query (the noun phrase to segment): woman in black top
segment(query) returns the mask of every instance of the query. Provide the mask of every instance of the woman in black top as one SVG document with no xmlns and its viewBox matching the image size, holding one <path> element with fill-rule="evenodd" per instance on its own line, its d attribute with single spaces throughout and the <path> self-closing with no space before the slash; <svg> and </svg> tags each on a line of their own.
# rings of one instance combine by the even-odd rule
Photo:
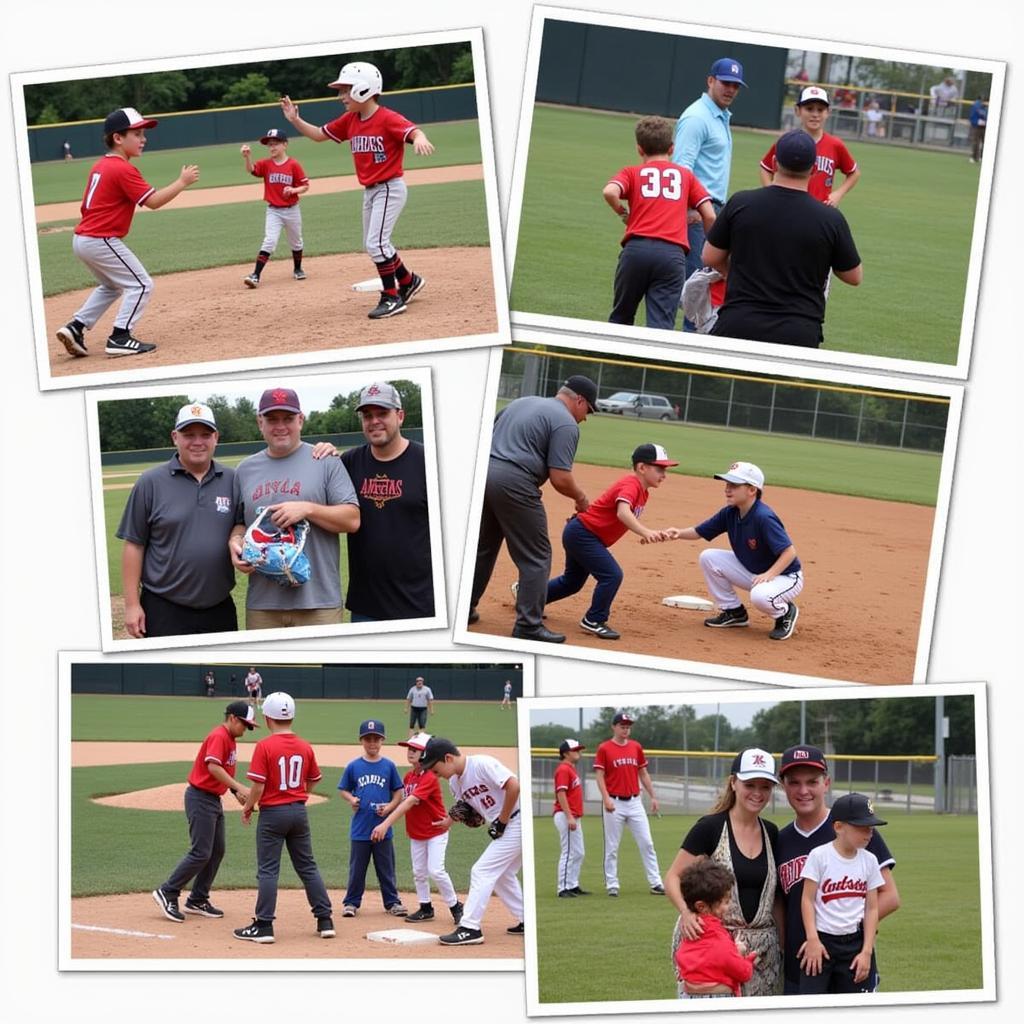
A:
<svg viewBox="0 0 1024 1024">
<path fill-rule="evenodd" d="M 699 819 L 685 837 L 680 850 L 665 876 L 666 893 L 680 912 L 672 942 L 672 955 L 682 939 L 694 939 L 701 933 L 700 919 L 685 906 L 680 877 L 687 866 L 705 855 L 730 868 L 736 878 L 730 906 L 722 922 L 735 939 L 742 940 L 748 951 L 758 953 L 753 978 L 741 988 L 744 996 L 779 994 L 780 990 L 781 964 L 779 933 L 775 915 L 777 873 L 774 851 L 779 830 L 773 823 L 760 820 L 761 811 L 769 804 L 776 781 L 774 758 L 759 748 L 749 748 L 735 757 L 724 791 L 710 813 Z M 684 982 L 680 982 L 680 995 L 699 993 L 687 990 Z"/>
</svg>

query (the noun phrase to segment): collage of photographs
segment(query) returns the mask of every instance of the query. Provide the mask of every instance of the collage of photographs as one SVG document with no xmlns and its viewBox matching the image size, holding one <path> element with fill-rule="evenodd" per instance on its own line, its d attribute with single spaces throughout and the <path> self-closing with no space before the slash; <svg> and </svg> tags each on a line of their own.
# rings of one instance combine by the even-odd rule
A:
<svg viewBox="0 0 1024 1024">
<path fill-rule="evenodd" d="M 745 1 L 701 13 L 659 0 L 627 13 L 518 1 L 488 10 L 464 1 L 339 12 L 317 1 L 291 16 L 260 0 L 241 12 L 186 0 L 171 13 L 114 7 L 104 25 L 67 0 L 54 0 L 52 35 L 3 41 L 13 152 L 4 166 L 12 401 L 4 411 L 7 479 L 27 482 L 47 468 L 5 602 L 10 788 L 30 804 L 5 830 L 2 947 L 13 1021 L 180 1021 L 185 1013 L 243 1013 L 228 975 L 275 1017 L 484 1014 L 494 1024 L 548 1017 L 619 1021 L 690 1012 L 745 1013 L 798 1023 L 836 1008 L 848 1019 L 1017 1017 L 1024 1005 L 1010 978 L 1018 825 L 997 785 L 1012 771 L 1022 702 L 1004 520 L 1023 497 L 1015 393 L 1015 196 L 1008 177 L 1024 154 L 1012 106 L 1019 35 L 987 0 L 976 10 L 876 2 L 806 16 Z"/>
</svg>

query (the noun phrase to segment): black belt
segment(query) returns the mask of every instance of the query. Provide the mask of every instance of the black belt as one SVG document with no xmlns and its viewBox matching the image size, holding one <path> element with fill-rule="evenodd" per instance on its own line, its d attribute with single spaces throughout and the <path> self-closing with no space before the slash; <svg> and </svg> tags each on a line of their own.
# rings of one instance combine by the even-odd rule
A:
<svg viewBox="0 0 1024 1024">
<path fill-rule="evenodd" d="M 639 794 L 629 795 L 619 795 L 609 794 L 610 798 L 625 801 L 635 799 L 639 797 Z"/>
</svg>

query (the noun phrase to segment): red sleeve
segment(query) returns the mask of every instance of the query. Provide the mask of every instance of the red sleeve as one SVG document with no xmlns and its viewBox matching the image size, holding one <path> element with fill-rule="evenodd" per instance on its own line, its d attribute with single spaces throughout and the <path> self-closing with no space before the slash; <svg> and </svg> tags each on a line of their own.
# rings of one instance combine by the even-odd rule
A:
<svg viewBox="0 0 1024 1024">
<path fill-rule="evenodd" d="M 615 497 L 616 504 L 620 501 L 624 501 L 628 502 L 631 508 L 643 498 L 643 487 L 638 478 L 633 476 L 622 479 L 621 484 Z"/>
<path fill-rule="evenodd" d="M 309 178 L 305 173 L 299 161 L 293 160 L 293 179 L 296 184 L 301 185 L 309 182 Z"/>
<path fill-rule="evenodd" d="M 622 199 L 629 199 L 632 191 L 633 183 L 635 179 L 635 168 L 627 167 L 621 170 L 609 180 L 609 184 L 618 184 Z"/>
<path fill-rule="evenodd" d="M 410 795 L 414 796 L 421 801 L 426 802 L 434 791 L 439 791 L 439 785 L 437 776 L 431 771 L 427 771 L 422 776 Z"/>
<path fill-rule="evenodd" d="M 268 768 L 265 745 L 263 741 L 259 741 L 255 746 L 247 774 L 248 778 L 260 783 L 265 783 L 267 779 Z"/>
<path fill-rule="evenodd" d="M 232 738 L 225 729 L 221 728 L 216 731 L 210 739 L 207 745 L 207 751 L 204 759 L 205 763 L 213 762 L 222 766 L 228 762 L 231 750 Z"/>
<path fill-rule="evenodd" d="M 845 144 L 841 140 L 837 140 L 837 167 L 846 175 L 850 175 L 857 168 L 857 164 Z"/>
<path fill-rule="evenodd" d="M 126 165 L 119 180 L 123 192 L 134 204 L 139 205 L 156 190 L 148 184 L 139 171 L 134 165 L 126 161 Z"/>
<path fill-rule="evenodd" d="M 766 172 L 774 174 L 776 170 L 775 147 L 774 142 L 761 161 L 760 165 Z"/>
<path fill-rule="evenodd" d="M 323 777 L 318 765 L 312 746 L 307 744 L 308 758 L 308 768 L 307 779 L 311 782 L 317 782 Z"/>
<path fill-rule="evenodd" d="M 603 743 L 598 746 L 596 751 L 593 766 L 596 769 L 606 770 L 607 766 L 606 761 L 606 751 L 605 744 Z"/>
<path fill-rule="evenodd" d="M 260 159 L 253 164 L 253 167 L 251 172 L 252 176 L 259 178 L 263 178 L 266 165 L 266 159 Z"/>
<path fill-rule="evenodd" d="M 730 937 L 726 936 L 731 951 L 726 952 L 726 944 L 723 942 L 723 954 L 721 968 L 724 974 L 740 984 L 744 984 L 750 980 L 753 974 L 754 966 L 752 958 L 757 954 L 741 955 Z"/>
<path fill-rule="evenodd" d="M 568 791 L 571 780 L 566 770 L 567 766 L 564 762 L 556 768 L 554 776 L 554 785 L 556 794 L 561 790 Z"/>
<path fill-rule="evenodd" d="M 395 136 L 395 138 L 403 142 L 407 140 L 409 135 L 417 129 L 417 125 L 410 121 L 398 112 L 388 108 L 389 117 L 387 124 L 388 131 Z"/>
<path fill-rule="evenodd" d="M 636 751 L 637 755 L 638 769 L 646 768 L 648 764 L 643 748 L 639 743 L 636 743 Z"/>
<path fill-rule="evenodd" d="M 702 202 L 711 198 L 709 193 L 700 181 L 691 173 L 687 172 L 689 178 L 688 193 L 688 207 L 695 208 Z"/>
<path fill-rule="evenodd" d="M 322 126 L 322 131 L 330 138 L 339 143 L 349 139 L 349 126 L 351 123 L 351 115 L 346 113 Z"/>
</svg>

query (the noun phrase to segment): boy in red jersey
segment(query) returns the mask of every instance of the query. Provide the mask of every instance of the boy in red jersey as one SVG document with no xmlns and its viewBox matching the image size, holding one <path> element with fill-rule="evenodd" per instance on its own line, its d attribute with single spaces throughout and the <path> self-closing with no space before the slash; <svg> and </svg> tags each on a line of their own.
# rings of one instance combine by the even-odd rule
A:
<svg viewBox="0 0 1024 1024">
<path fill-rule="evenodd" d="M 286 232 L 293 259 L 293 279 L 305 281 L 306 275 L 302 268 L 303 243 L 301 213 L 299 207 L 299 197 L 309 191 L 309 180 L 300 164 L 287 154 L 288 137 L 278 129 L 270 129 L 260 140 L 261 144 L 268 147 L 269 158 L 252 163 L 250 146 L 244 143 L 240 151 L 244 159 L 247 173 L 264 181 L 264 200 L 267 204 L 265 223 L 265 236 L 258 253 L 253 272 L 243 280 L 248 288 L 258 288 L 261 273 L 276 247 L 283 227 Z"/>
<path fill-rule="evenodd" d="M 590 607 L 579 623 L 582 629 L 602 639 L 613 640 L 620 638 L 620 634 L 608 625 L 611 607 L 623 578 L 623 571 L 608 549 L 629 530 L 648 542 L 668 539 L 662 532 L 650 530 L 641 524 L 640 519 L 646 505 L 649 489 L 659 487 L 666 477 L 666 468 L 679 464 L 669 458 L 664 448 L 653 443 L 637 446 L 632 455 L 632 472 L 618 480 L 591 503 L 587 510 L 572 517 L 563 530 L 562 541 L 567 556 L 563 574 L 549 581 L 545 604 L 549 604 L 577 593 L 592 574 L 597 581 Z"/>
<path fill-rule="evenodd" d="M 403 177 L 403 145 L 411 144 L 416 154 L 425 156 L 434 153 L 434 147 L 423 131 L 397 112 L 380 105 L 377 100 L 383 89 L 382 75 L 374 65 L 364 62 L 345 64 L 329 87 L 336 90 L 347 112 L 322 127 L 311 124 L 300 118 L 297 106 L 286 96 L 281 99 L 283 115 L 301 134 L 315 142 L 331 140 L 339 143 L 349 140 L 357 177 L 365 189 L 363 203 L 363 245 L 374 263 L 381 280 L 380 302 L 368 315 L 370 319 L 383 319 L 404 312 L 407 304 L 424 286 L 424 280 L 405 266 L 391 242 L 392 232 L 407 199 L 407 190 Z"/>
<path fill-rule="evenodd" d="M 81 221 L 75 229 L 72 249 L 99 282 L 69 323 L 59 328 L 55 334 L 70 355 L 80 357 L 88 356 L 83 333 L 93 327 L 118 297 L 122 301 L 104 351 L 111 356 L 135 355 L 153 351 L 157 346 L 137 340 L 132 333 L 152 295 L 153 283 L 140 261 L 122 241 L 129 231 L 136 206 L 144 206 L 154 210 L 164 206 L 200 177 L 197 165 L 184 165 L 177 179 L 162 189 L 153 189 L 130 162 L 141 156 L 146 144 L 145 129 L 155 127 L 158 121 L 145 118 L 132 108 L 114 110 L 104 121 L 104 136 L 108 152 L 92 166 L 81 206 Z"/>
<path fill-rule="evenodd" d="M 582 822 L 583 812 L 583 792 L 576 766 L 585 747 L 574 738 L 568 738 L 561 743 L 559 749 L 560 762 L 554 774 L 555 799 L 553 813 L 553 821 L 560 838 L 560 852 L 557 875 L 557 893 L 559 898 L 571 898 L 590 894 L 579 886 L 580 873 L 585 852 Z"/>
<path fill-rule="evenodd" d="M 450 909 L 454 923 L 459 925 L 463 909 L 445 867 L 445 854 L 449 836 L 446 810 L 437 775 L 420 767 L 420 757 L 431 735 L 421 731 L 397 745 L 407 748 L 407 758 L 411 767 L 403 781 L 405 797 L 371 833 L 371 840 L 378 843 L 386 838 L 389 828 L 404 815 L 410 843 L 412 868 L 419 906 L 417 911 L 407 916 L 406 920 L 413 923 L 434 920 L 434 912 L 430 899 L 430 884 L 433 880 L 443 901 Z"/>
<path fill-rule="evenodd" d="M 257 803 L 260 810 L 257 827 L 258 894 L 253 922 L 232 932 L 236 938 L 264 944 L 274 943 L 273 922 L 275 915 L 282 846 L 286 844 L 293 868 L 303 884 L 321 938 L 333 938 L 335 934 L 330 900 L 313 855 L 310 830 L 305 806 L 309 793 L 322 777 L 312 747 L 291 730 L 296 708 L 293 700 L 287 693 L 277 692 L 266 696 L 262 709 L 270 734 L 255 745 L 247 776 L 253 782 L 242 810 L 242 820 L 247 826 Z"/>
<path fill-rule="evenodd" d="M 644 164 L 624 168 L 610 180 L 603 190 L 603 198 L 626 225 L 614 281 L 614 303 L 608 322 L 632 325 L 641 299 L 646 303 L 646 327 L 673 330 L 685 276 L 685 261 L 689 247 L 687 221 L 687 209 L 696 209 L 707 231 L 714 222 L 715 215 L 709 193 L 690 171 L 672 162 L 674 126 L 662 117 L 643 117 L 636 125 L 635 134 L 638 152 Z"/>
</svg>

